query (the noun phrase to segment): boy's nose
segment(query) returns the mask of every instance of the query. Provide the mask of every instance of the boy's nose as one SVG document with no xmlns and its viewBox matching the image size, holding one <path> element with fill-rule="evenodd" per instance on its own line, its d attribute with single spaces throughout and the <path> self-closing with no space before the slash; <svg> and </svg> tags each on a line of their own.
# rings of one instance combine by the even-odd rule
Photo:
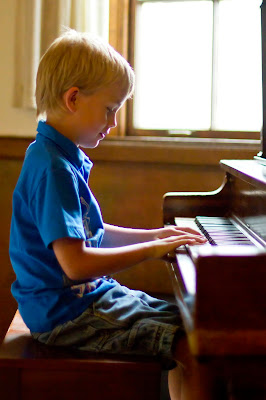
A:
<svg viewBox="0 0 266 400">
<path fill-rule="evenodd" d="M 118 126 L 117 125 L 116 113 L 112 113 L 114 114 L 111 114 L 109 119 L 108 122 L 108 126 L 111 128 Z"/>
</svg>

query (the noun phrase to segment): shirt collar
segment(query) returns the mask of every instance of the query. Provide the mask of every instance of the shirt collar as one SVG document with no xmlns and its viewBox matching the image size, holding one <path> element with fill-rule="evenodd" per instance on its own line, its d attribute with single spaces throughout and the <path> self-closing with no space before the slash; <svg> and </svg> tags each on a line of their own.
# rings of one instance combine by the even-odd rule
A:
<svg viewBox="0 0 266 400">
<path fill-rule="evenodd" d="M 53 141 L 56 145 L 60 147 L 71 163 L 75 165 L 80 171 L 83 166 L 88 173 L 92 166 L 92 163 L 82 150 L 81 150 L 69 139 L 54 128 L 46 123 L 44 120 L 40 120 L 38 124 L 37 129 L 38 134 L 36 138 L 37 141 L 39 135 L 43 136 Z"/>
</svg>

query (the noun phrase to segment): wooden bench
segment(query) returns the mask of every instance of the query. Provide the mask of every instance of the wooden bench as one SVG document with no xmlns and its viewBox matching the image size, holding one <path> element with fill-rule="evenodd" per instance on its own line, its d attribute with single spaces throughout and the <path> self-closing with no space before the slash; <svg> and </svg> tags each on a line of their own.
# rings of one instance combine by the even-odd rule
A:
<svg viewBox="0 0 266 400">
<path fill-rule="evenodd" d="M 156 400 L 160 400 L 161 369 L 160 365 L 156 360 L 145 357 L 132 357 L 95 355 L 87 352 L 43 345 L 32 338 L 18 311 L 17 311 L 0 348 L 0 388 L 1 398 L 12 400 L 74 400 L 80 398 L 106 400 Z"/>
</svg>

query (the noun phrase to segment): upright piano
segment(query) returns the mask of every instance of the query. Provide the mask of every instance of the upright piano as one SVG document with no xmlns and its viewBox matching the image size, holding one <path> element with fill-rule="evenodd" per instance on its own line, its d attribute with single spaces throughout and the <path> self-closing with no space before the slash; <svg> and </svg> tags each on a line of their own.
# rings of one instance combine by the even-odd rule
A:
<svg viewBox="0 0 266 400">
<path fill-rule="evenodd" d="M 266 32 L 266 1 L 261 5 L 262 17 L 263 105 L 262 150 L 253 160 L 221 160 L 220 165 L 224 173 L 224 181 L 220 188 L 211 192 L 170 192 L 165 194 L 163 200 L 163 213 L 164 225 L 190 226 L 202 232 L 209 241 L 205 245 L 186 246 L 176 249 L 175 254 L 169 254 L 168 265 L 176 299 L 180 309 L 187 335 L 191 354 L 200 362 L 209 364 L 215 378 L 220 384 L 213 397 L 214 400 L 222 399 L 237 400 L 235 399 L 266 400 L 266 64 L 265 60 L 266 48 L 265 38 Z"/>
<path fill-rule="evenodd" d="M 165 194 L 163 201 L 164 225 L 189 226 L 202 232 L 211 243 L 192 246 L 182 246 L 168 257 L 168 266 L 177 302 L 180 309 L 187 334 L 191 353 L 201 362 L 209 362 L 212 368 L 216 368 L 218 380 L 223 381 L 225 393 L 221 399 L 266 399 L 266 191 L 266 166 L 254 160 L 222 160 L 220 164 L 225 173 L 224 183 L 218 190 L 211 192 L 170 192 Z M 231 397 L 227 394 L 228 385 L 236 388 L 240 396 Z M 243 391 L 248 396 L 243 398 Z"/>
<path fill-rule="evenodd" d="M 225 172 L 225 181 L 217 191 L 205 193 L 167 193 L 163 199 L 164 225 L 172 224 L 180 226 L 189 226 L 200 231 L 208 238 L 209 242 L 203 245 L 185 246 L 177 249 L 169 267 L 176 296 L 184 318 L 184 323 L 188 333 L 192 353 L 196 356 L 211 355 L 266 354 L 266 167 L 253 160 L 224 160 L 220 162 Z"/>
</svg>

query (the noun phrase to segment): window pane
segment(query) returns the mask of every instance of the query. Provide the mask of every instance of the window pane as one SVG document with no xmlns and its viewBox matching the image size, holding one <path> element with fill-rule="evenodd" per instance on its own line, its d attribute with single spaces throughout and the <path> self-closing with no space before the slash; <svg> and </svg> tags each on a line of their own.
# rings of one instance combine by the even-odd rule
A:
<svg viewBox="0 0 266 400">
<path fill-rule="evenodd" d="M 211 112 L 211 82 L 212 60 L 212 1 L 187 1 L 185 2 L 167 2 L 145 3 L 137 8 L 136 42 L 135 55 L 136 87 L 134 99 L 134 128 L 151 129 L 206 129 L 210 128 Z"/>
<path fill-rule="evenodd" d="M 172 2 L 147 2 L 137 7 L 135 53 L 136 89 L 134 100 L 134 127 L 138 129 L 224 130 L 260 131 L 262 123 L 261 32 L 260 13 L 261 0 L 220 0 L 218 7 L 216 2 L 214 26 L 215 31 L 214 56 L 212 55 L 213 23 L 213 1 L 197 1 L 189 0 Z"/>
<path fill-rule="evenodd" d="M 217 96 L 214 113 L 214 128 L 222 130 L 254 130 L 260 131 L 262 124 L 262 85 L 261 62 L 261 32 L 260 9 L 261 0 L 226 0 L 219 3 L 218 44 L 217 77 Z"/>
</svg>

